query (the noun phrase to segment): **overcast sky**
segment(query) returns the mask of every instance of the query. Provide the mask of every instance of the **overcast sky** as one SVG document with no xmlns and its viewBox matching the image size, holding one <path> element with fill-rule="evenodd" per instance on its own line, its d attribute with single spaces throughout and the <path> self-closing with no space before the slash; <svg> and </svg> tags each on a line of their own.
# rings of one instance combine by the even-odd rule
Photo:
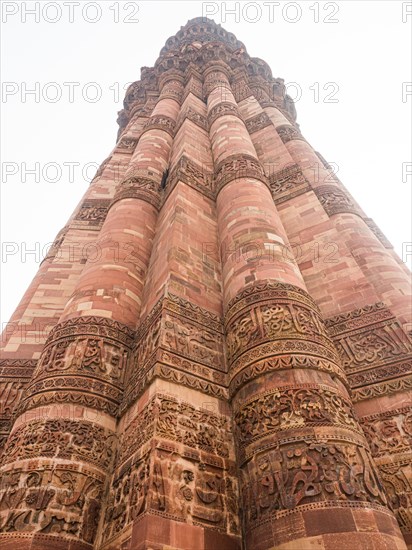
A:
<svg viewBox="0 0 412 550">
<path fill-rule="evenodd" d="M 191 18 L 207 15 L 236 35 L 245 45 L 250 55 L 264 59 L 271 67 L 273 75 L 284 79 L 290 95 L 295 97 L 299 123 L 304 136 L 327 160 L 338 165 L 338 175 L 370 217 L 374 219 L 401 255 L 403 244 L 411 241 L 411 177 L 401 177 L 411 159 L 410 118 L 412 95 L 410 67 L 412 3 L 399 1 L 203 2 L 192 1 L 80 2 L 5 2 L 1 2 L 2 141 L 1 224 L 2 255 L 1 266 L 1 323 L 8 320 L 34 275 L 45 251 L 74 209 L 99 165 L 114 147 L 117 130 L 116 118 L 128 83 L 139 79 L 141 66 L 153 66 L 166 40 Z"/>
</svg>

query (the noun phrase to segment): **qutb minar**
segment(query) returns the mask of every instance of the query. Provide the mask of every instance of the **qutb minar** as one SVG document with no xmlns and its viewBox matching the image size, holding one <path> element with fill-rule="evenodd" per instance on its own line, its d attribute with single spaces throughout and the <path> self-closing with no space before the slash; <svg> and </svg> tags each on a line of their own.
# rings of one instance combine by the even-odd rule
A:
<svg viewBox="0 0 412 550">
<path fill-rule="evenodd" d="M 96 175 L 69 221 L 61 230 L 3 334 L 0 368 L 1 427 L 0 544 L 3 550 L 269 550 L 404 549 L 412 545 L 411 285 L 409 272 L 375 223 L 367 216 L 300 131 L 293 103 L 264 60 L 251 57 L 236 37 L 209 19 L 192 19 L 167 42 L 153 68 L 142 68 L 140 80 L 129 86 L 120 118 L 117 144 Z M 73 254 L 73 243 L 94 252 L 87 255 Z"/>
</svg>

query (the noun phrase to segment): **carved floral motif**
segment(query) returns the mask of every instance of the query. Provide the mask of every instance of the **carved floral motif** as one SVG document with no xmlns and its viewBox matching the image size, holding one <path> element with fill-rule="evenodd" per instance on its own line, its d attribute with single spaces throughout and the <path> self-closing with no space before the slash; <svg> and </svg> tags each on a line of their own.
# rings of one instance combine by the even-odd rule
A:
<svg viewBox="0 0 412 550">
<path fill-rule="evenodd" d="M 234 418 L 238 432 L 238 441 L 241 447 L 247 446 L 254 441 L 279 431 L 308 426 L 317 426 L 338 425 L 359 431 L 359 427 L 354 415 L 352 404 L 335 390 L 326 386 L 312 386 L 305 385 L 300 387 L 286 387 L 276 388 L 245 403 L 234 414 Z"/>
<path fill-rule="evenodd" d="M 8 440 L 5 450 L 4 464 L 17 460 L 33 458 L 44 456 L 70 460 L 77 459 L 95 464 L 106 470 L 112 465 L 115 453 L 117 438 L 113 432 L 92 423 L 78 420 L 58 419 L 43 421 L 32 421 L 28 424 L 20 427 L 13 431 Z"/>
</svg>

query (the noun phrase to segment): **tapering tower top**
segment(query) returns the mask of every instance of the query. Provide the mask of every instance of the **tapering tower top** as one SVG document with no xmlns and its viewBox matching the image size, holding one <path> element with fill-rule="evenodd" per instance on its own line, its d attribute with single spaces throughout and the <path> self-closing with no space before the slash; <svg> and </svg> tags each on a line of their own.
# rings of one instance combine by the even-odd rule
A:
<svg viewBox="0 0 412 550">
<path fill-rule="evenodd" d="M 273 77 L 269 65 L 260 58 L 250 56 L 243 43 L 238 40 L 235 35 L 227 31 L 219 24 L 208 18 L 199 17 L 188 21 L 175 35 L 168 38 L 165 45 L 160 52 L 159 57 L 152 68 L 146 67 L 141 68 L 141 79 L 130 85 L 126 93 L 123 110 L 119 114 L 119 138 L 133 117 L 144 115 L 148 100 L 153 103 L 160 93 L 161 83 L 165 73 L 179 73 L 186 85 L 195 73 L 202 83 L 204 71 L 214 63 L 226 68 L 237 102 L 253 95 L 264 107 L 271 104 L 283 112 L 292 124 L 296 124 L 296 110 L 292 99 L 287 95 L 283 79 Z M 205 95 L 201 90 L 198 95 L 205 101 Z"/>
</svg>

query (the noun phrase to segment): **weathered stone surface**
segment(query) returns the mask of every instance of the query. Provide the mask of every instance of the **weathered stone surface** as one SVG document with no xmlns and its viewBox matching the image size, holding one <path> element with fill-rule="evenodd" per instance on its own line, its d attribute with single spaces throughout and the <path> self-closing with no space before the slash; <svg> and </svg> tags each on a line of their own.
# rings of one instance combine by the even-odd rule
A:
<svg viewBox="0 0 412 550">
<path fill-rule="evenodd" d="M 141 79 L 127 89 L 116 147 L 102 165 L 69 221 L 57 236 L 3 336 L 0 369 L 0 546 L 16 550 L 241 550 L 336 550 L 342 548 L 401 550 L 412 543 L 412 441 L 410 280 L 381 231 L 356 203 L 320 154 L 313 150 L 296 123 L 296 111 L 281 79 L 273 77 L 265 61 L 249 56 L 244 45 L 214 22 L 197 18 L 168 40 L 153 68 L 142 68 Z"/>
</svg>

